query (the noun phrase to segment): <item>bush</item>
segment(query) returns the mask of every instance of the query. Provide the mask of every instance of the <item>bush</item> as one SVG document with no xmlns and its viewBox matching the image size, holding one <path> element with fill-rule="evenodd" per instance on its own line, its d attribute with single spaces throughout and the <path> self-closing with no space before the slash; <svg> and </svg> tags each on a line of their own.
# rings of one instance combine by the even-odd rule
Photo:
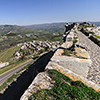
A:
<svg viewBox="0 0 100 100">
<path fill-rule="evenodd" d="M 80 31 L 87 36 L 89 36 L 89 33 L 84 30 L 84 29 L 83 27 Z"/>
<path fill-rule="evenodd" d="M 100 46 L 100 41 L 96 38 L 94 36 L 90 36 L 89 39 L 90 39 L 96 44 L 99 46 Z"/>
<path fill-rule="evenodd" d="M 73 42 L 74 45 L 77 41 L 76 38 Z"/>
<path fill-rule="evenodd" d="M 89 32 L 90 34 L 94 34 L 94 32 Z"/>
<path fill-rule="evenodd" d="M 70 55 L 74 53 L 70 50 L 64 49 L 64 53 L 62 55 L 70 56 Z"/>
</svg>

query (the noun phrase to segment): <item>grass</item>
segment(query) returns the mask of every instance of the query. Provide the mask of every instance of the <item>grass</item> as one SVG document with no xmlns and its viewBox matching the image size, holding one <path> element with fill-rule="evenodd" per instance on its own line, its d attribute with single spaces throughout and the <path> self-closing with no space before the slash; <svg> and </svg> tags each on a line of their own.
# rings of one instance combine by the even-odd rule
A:
<svg viewBox="0 0 100 100">
<path fill-rule="evenodd" d="M 100 38 L 100 36 L 96 35 L 94 35 L 95 37 Z"/>
<path fill-rule="evenodd" d="M 0 52 L 0 58 L 1 56 L 0 60 L 3 62 L 7 62 L 12 61 L 10 59 L 12 58 L 15 52 L 16 51 L 21 47 L 19 47 L 14 46 L 10 48 L 5 50 L 2 52 Z"/>
<path fill-rule="evenodd" d="M 79 26 L 85 28 L 89 27 L 93 27 L 93 26 L 81 25 Z"/>
<path fill-rule="evenodd" d="M 9 78 L 8 78 L 6 82 L 8 83 L 12 81 L 12 80 L 18 76 L 18 74 L 14 74 Z"/>
<path fill-rule="evenodd" d="M 75 39 L 73 42 L 74 45 L 78 40 Z"/>
<path fill-rule="evenodd" d="M 11 77 L 6 80 L 7 81 L 3 83 L 0 87 L 0 91 L 4 89 L 4 88 L 8 86 L 7 82 L 8 83 L 9 83 L 13 81 L 13 79 L 17 77 L 19 75 L 17 74 L 13 74 Z"/>
<path fill-rule="evenodd" d="M 0 91 L 4 89 L 7 85 L 7 83 L 5 81 L 0 87 Z"/>
<path fill-rule="evenodd" d="M 72 56 L 70 55 L 74 53 L 70 50 L 64 49 L 64 53 L 61 55 L 70 56 Z"/>
<path fill-rule="evenodd" d="M 12 69 L 25 62 L 26 61 L 28 60 L 25 60 L 17 62 L 14 66 L 7 67 L 7 66 L 1 69 L 3 70 L 0 70 L 0 75 Z"/>
<path fill-rule="evenodd" d="M 90 31 L 89 32 L 90 34 L 94 34 L 94 32 Z"/>
<path fill-rule="evenodd" d="M 70 78 L 55 70 L 48 70 L 49 75 L 55 83 L 53 88 L 51 90 L 45 89 L 40 90 L 33 94 L 29 99 L 30 100 L 100 100 L 100 93 L 98 92 L 97 92 L 91 88 L 86 86 L 87 85 L 85 85 L 80 81 L 72 81 Z"/>
</svg>

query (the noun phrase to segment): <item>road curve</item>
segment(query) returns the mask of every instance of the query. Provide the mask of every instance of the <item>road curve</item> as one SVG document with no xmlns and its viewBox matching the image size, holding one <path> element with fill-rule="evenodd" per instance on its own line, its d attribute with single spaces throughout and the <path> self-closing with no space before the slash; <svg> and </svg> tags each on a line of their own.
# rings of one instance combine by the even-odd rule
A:
<svg viewBox="0 0 100 100">
<path fill-rule="evenodd" d="M 12 69 L 9 71 L 5 73 L 0 76 L 0 84 L 2 84 L 15 73 L 17 72 L 27 65 L 33 61 L 34 60 L 29 60 L 31 61 L 28 61 L 22 64 L 17 67 Z"/>
</svg>

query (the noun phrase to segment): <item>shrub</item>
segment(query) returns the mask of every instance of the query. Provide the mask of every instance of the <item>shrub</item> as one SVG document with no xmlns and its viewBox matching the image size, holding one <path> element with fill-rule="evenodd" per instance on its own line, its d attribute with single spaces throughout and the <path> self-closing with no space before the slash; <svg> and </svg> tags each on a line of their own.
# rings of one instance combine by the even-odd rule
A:
<svg viewBox="0 0 100 100">
<path fill-rule="evenodd" d="M 73 42 L 74 45 L 77 41 L 76 38 Z"/>
<path fill-rule="evenodd" d="M 84 30 L 84 29 L 83 27 L 80 31 L 87 36 L 89 36 L 89 33 Z"/>
<path fill-rule="evenodd" d="M 90 36 L 89 39 L 90 39 L 99 46 L 100 46 L 100 41 L 96 38 L 94 36 Z"/>
<path fill-rule="evenodd" d="M 70 56 L 70 55 L 74 53 L 70 50 L 64 49 L 64 53 L 62 55 Z"/>
<path fill-rule="evenodd" d="M 90 31 L 90 32 L 88 33 L 93 34 L 95 33 Z"/>
</svg>

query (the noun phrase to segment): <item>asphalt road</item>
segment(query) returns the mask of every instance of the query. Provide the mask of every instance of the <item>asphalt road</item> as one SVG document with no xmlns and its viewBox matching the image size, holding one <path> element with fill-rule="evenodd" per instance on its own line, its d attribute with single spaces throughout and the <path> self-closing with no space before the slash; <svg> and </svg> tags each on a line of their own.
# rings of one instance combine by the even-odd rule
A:
<svg viewBox="0 0 100 100">
<path fill-rule="evenodd" d="M 4 83 L 7 79 L 11 77 L 12 75 L 20 70 L 25 66 L 32 62 L 34 60 L 30 60 L 30 61 L 24 63 L 13 69 L 5 73 L 0 76 L 0 84 Z"/>
</svg>

